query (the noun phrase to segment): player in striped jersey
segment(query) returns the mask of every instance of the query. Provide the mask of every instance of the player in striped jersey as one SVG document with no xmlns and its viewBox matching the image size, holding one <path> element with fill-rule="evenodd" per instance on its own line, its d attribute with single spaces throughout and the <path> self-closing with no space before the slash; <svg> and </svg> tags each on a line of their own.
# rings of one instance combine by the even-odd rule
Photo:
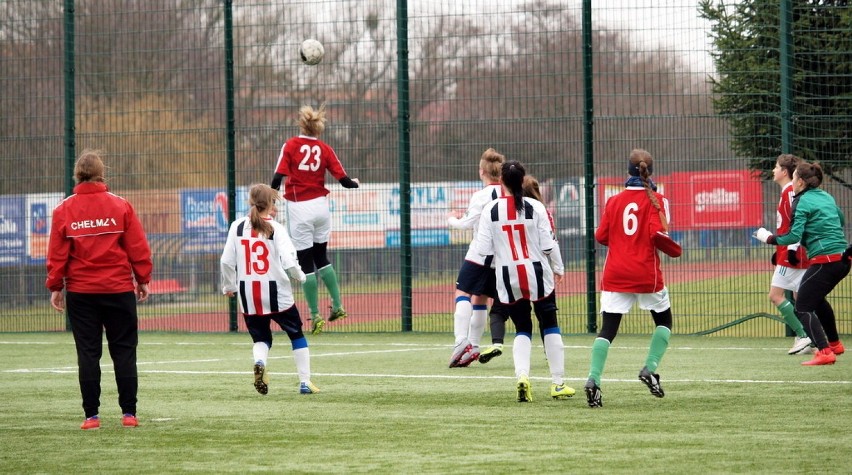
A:
<svg viewBox="0 0 852 475">
<path fill-rule="evenodd" d="M 486 324 L 488 299 L 494 288 L 494 272 L 492 268 L 492 256 L 479 256 L 470 245 L 456 282 L 454 321 L 454 347 L 448 367 L 466 367 L 478 359 L 480 352 L 479 345 Z M 479 164 L 479 176 L 485 186 L 471 196 L 468 208 L 462 216 L 449 216 L 448 225 L 454 229 L 472 229 L 475 237 L 483 207 L 502 194 L 500 179 L 501 165 L 505 160 L 504 156 L 491 147 L 482 154 Z"/>
<path fill-rule="evenodd" d="M 480 353 L 479 362 L 484 364 L 496 357 L 502 355 L 503 345 L 505 336 L 506 324 L 509 317 L 504 305 L 496 301 L 492 307 L 489 316 L 489 321 L 492 341 L 492 345 Z M 540 185 L 537 179 L 531 175 L 526 175 L 523 180 L 523 188 L 524 196 L 534 199 L 544 204 L 545 202 L 542 196 Z M 561 253 L 556 236 L 555 222 L 551 213 L 547 209 L 548 220 L 549 220 L 554 241 L 553 252 L 560 254 L 551 261 L 562 263 Z M 553 270 L 557 285 L 564 272 L 564 268 L 554 268 Z M 544 334 L 542 331 L 541 336 L 543 342 Z M 544 330 L 540 326 L 540 331 Z"/>
<path fill-rule="evenodd" d="M 660 398 L 664 396 L 659 377 L 655 372 L 668 346 L 671 333 L 672 319 L 669 296 L 660 266 L 660 258 L 653 240 L 658 232 L 665 233 L 668 228 L 668 201 L 656 191 L 651 179 L 653 158 L 646 150 L 633 149 L 628 160 L 628 178 L 624 190 L 607 200 L 595 237 L 599 243 L 608 247 L 601 283 L 601 301 L 602 327 L 592 346 L 589 376 L 585 388 L 588 405 L 593 408 L 602 406 L 600 382 L 611 343 L 617 335 L 622 317 L 637 303 L 641 309 L 650 311 L 656 326 L 652 336 L 645 364 L 639 374 L 639 379 L 646 384 L 653 395 Z"/>
<path fill-rule="evenodd" d="M 222 293 L 230 297 L 237 296 L 247 329 L 253 341 L 254 373 L 254 386 L 260 394 L 267 394 L 269 381 L 267 367 L 267 361 L 272 342 L 271 321 L 276 322 L 287 334 L 291 342 L 296 368 L 300 382 L 300 394 L 318 393 L 318 388 L 310 381 L 310 355 L 299 312 L 295 304 L 290 280 L 305 282 L 305 275 L 299 267 L 295 249 L 284 227 L 273 219 L 272 215 L 279 192 L 264 184 L 252 185 L 249 193 L 250 205 L 249 216 L 241 218 L 231 224 L 227 240 L 220 262 L 222 281 Z"/>
<path fill-rule="evenodd" d="M 481 255 L 494 255 L 497 295 L 516 327 L 516 334 L 513 344 L 513 356 L 519 402 L 532 402 L 532 393 L 529 381 L 532 331 L 531 304 L 536 306 L 536 314 L 544 334 L 544 345 L 552 378 L 551 396 L 555 398 L 571 397 L 575 391 L 564 384 L 564 347 L 556 315 L 557 310 L 554 290 L 556 282 L 553 269 L 562 269 L 561 254 L 552 251 L 556 244 L 546 209 L 541 202 L 523 196 L 524 167 L 518 161 L 507 161 L 502 165 L 501 178 L 504 195 L 483 207 L 477 234 L 471 246 L 473 250 Z"/>
<path fill-rule="evenodd" d="M 332 301 L 332 306 L 329 321 L 346 318 L 348 314 L 343 307 L 337 274 L 326 253 L 331 233 L 331 215 L 327 196 L 330 192 L 325 186 L 326 170 L 345 188 L 359 188 L 359 180 L 348 177 L 333 148 L 318 138 L 325 130 L 326 117 L 324 103 L 317 111 L 308 105 L 299 109 L 299 121 L 300 135 L 288 139 L 282 147 L 276 165 L 271 187 L 277 190 L 286 176 L 286 180 L 283 197 L 286 202 L 287 225 L 289 234 L 296 249 L 298 261 L 307 278 L 302 288 L 311 314 L 311 334 L 319 334 L 326 322 L 319 313 L 318 300 L 318 276 L 326 286 Z"/>
</svg>

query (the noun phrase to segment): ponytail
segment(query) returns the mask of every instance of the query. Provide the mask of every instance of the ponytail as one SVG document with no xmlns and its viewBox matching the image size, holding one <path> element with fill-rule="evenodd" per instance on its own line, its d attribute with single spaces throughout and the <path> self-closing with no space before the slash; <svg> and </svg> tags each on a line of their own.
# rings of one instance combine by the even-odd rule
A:
<svg viewBox="0 0 852 475">
<path fill-rule="evenodd" d="M 665 212 L 655 194 L 650 177 L 653 172 L 653 158 L 650 153 L 642 149 L 635 149 L 631 152 L 628 164 L 628 173 L 632 176 L 638 176 L 642 183 L 648 197 L 654 207 L 659 213 L 664 231 L 668 232 L 668 223 Z"/>
<path fill-rule="evenodd" d="M 504 185 L 513 197 L 516 210 L 520 212 L 524 207 L 524 198 L 523 182 L 525 174 L 525 170 L 521 163 L 514 160 L 503 162 L 502 169 L 501 178 Z"/>
<path fill-rule="evenodd" d="M 265 219 L 260 214 L 268 211 L 275 205 L 275 201 L 278 199 L 278 193 L 266 184 L 258 184 L 252 186 L 249 193 L 250 202 L 249 219 L 252 229 L 259 235 L 269 238 L 273 235 L 272 225 Z"/>
</svg>

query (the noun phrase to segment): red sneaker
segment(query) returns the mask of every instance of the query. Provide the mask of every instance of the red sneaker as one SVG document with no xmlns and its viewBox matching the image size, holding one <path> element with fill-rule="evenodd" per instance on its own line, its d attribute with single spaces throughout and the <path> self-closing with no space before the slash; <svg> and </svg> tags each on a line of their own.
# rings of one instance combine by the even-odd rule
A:
<svg viewBox="0 0 852 475">
<path fill-rule="evenodd" d="M 138 420 L 136 416 L 132 414 L 124 414 L 122 420 L 122 425 L 125 427 L 137 427 L 138 425 Z"/>
<path fill-rule="evenodd" d="M 809 366 L 820 365 L 830 365 L 836 363 L 836 357 L 830 348 L 825 348 L 815 353 L 813 360 L 803 362 L 800 364 Z"/>
<path fill-rule="evenodd" d="M 829 342 L 829 349 L 836 355 L 840 355 L 844 353 L 845 352 L 845 348 L 841 341 L 839 340 L 834 342 Z"/>
<path fill-rule="evenodd" d="M 96 415 L 85 419 L 81 426 L 81 430 L 92 430 L 100 428 L 100 422 L 99 417 Z"/>
</svg>

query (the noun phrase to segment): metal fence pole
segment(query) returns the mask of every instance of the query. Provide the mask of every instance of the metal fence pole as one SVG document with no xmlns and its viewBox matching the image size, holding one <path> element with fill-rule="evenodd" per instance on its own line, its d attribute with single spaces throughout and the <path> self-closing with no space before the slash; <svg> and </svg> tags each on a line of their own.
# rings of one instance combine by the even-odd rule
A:
<svg viewBox="0 0 852 475">
<path fill-rule="evenodd" d="M 584 186 L 585 208 L 585 233 L 587 300 L 587 332 L 596 334 L 596 294 L 594 225 L 595 221 L 594 208 L 595 204 L 594 161 L 594 112 L 593 79 L 592 36 L 591 0 L 584 0 L 582 5 L 583 73 L 584 105 L 583 109 L 584 125 L 583 133 L 584 149 Z"/>
<path fill-rule="evenodd" d="M 397 124 L 399 133 L 399 146 L 400 232 L 401 301 L 401 328 L 403 332 L 412 331 L 412 275 L 411 271 L 412 261 L 411 237 L 410 194 L 410 157 L 411 153 L 410 134 L 409 86 L 408 67 L 408 19 L 407 0 L 397 0 L 397 17 L 398 77 L 397 84 L 399 100 Z"/>
<path fill-rule="evenodd" d="M 232 0 L 224 0 L 224 27 L 225 61 L 225 80 L 226 120 L 227 185 L 228 207 L 228 223 L 234 222 L 236 215 L 236 190 L 235 167 L 235 153 L 236 143 L 235 139 L 234 64 L 233 29 L 233 9 Z M 238 331 L 237 318 L 237 303 L 236 298 L 230 298 L 228 303 L 229 323 L 229 331 L 234 332 Z"/>
<path fill-rule="evenodd" d="M 779 16 L 780 26 L 779 30 L 780 56 L 780 71 L 781 149 L 781 153 L 793 153 L 794 132 L 793 127 L 793 93 L 792 89 L 793 77 L 794 49 L 792 39 L 792 0 L 780 0 L 780 12 Z M 795 332 L 787 325 L 785 334 L 789 337 L 795 336 Z M 787 290 L 784 295 L 793 303 L 793 292 Z"/>
<path fill-rule="evenodd" d="M 74 183 L 73 174 L 76 152 L 75 101 L 75 0 L 65 0 L 64 5 L 64 100 L 65 108 L 64 123 L 65 189 L 65 196 L 70 196 L 73 192 Z M 66 310 L 65 319 L 65 329 L 71 331 L 70 321 Z"/>
</svg>

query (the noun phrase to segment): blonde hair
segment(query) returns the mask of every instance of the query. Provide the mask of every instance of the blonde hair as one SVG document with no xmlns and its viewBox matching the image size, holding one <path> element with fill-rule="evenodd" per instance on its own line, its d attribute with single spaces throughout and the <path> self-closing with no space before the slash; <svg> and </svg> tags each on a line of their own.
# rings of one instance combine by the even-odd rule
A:
<svg viewBox="0 0 852 475">
<path fill-rule="evenodd" d="M 105 166 L 102 159 L 103 151 L 92 149 L 85 149 L 75 162 L 74 173 L 74 178 L 78 183 L 87 182 L 105 182 Z"/>
<path fill-rule="evenodd" d="M 275 206 L 275 202 L 280 199 L 278 192 L 268 185 L 262 184 L 256 184 L 251 186 L 249 193 L 249 201 L 250 207 L 249 214 L 249 218 L 252 229 L 259 234 L 267 238 L 271 237 L 273 232 L 273 228 L 271 224 L 260 215 Z"/>
<path fill-rule="evenodd" d="M 489 148 L 483 152 L 480 161 L 480 167 L 492 182 L 500 182 L 502 170 L 502 165 L 505 161 L 505 157 L 492 148 Z"/>
<path fill-rule="evenodd" d="M 637 168 L 639 172 L 639 177 L 648 196 L 653 206 L 658 210 L 664 231 L 668 231 L 668 224 L 665 213 L 654 192 L 650 185 L 649 177 L 652 174 L 653 158 L 649 152 L 643 149 L 635 149 L 631 151 L 629 163 Z"/>
<path fill-rule="evenodd" d="M 318 137 L 324 132 L 326 121 L 326 107 L 325 103 L 322 103 L 317 111 L 310 106 L 304 106 L 299 109 L 299 126 L 302 134 L 313 137 Z"/>
</svg>

